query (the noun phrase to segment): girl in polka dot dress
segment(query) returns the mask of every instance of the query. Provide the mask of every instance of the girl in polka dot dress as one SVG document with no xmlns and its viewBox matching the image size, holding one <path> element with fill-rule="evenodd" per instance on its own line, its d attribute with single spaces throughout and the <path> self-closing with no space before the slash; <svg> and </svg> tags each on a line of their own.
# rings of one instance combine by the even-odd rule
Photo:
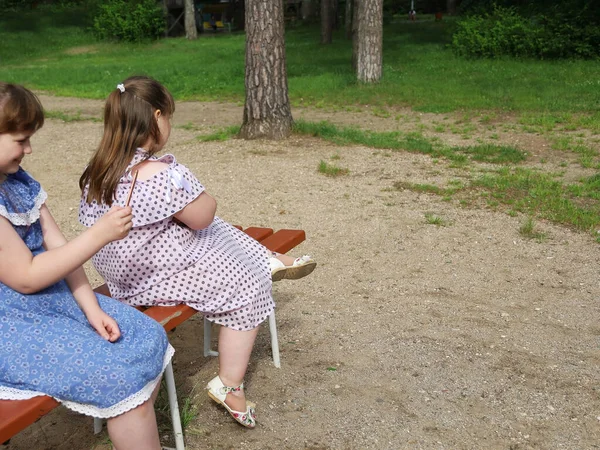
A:
<svg viewBox="0 0 600 450">
<path fill-rule="evenodd" d="M 36 96 L 22 86 L 0 82 L 0 400 L 23 400 L 43 395 L 50 395 L 71 410 L 98 418 L 107 418 L 109 436 L 117 449 L 161 450 L 153 405 L 155 395 L 163 371 L 174 353 L 162 326 L 142 313 L 113 299 L 94 294 L 81 265 L 106 243 L 125 237 L 132 225 L 131 209 L 115 206 L 91 228 L 67 243 L 46 205 L 47 193 L 20 165 L 24 157 L 32 153 L 30 139 L 44 123 L 43 109 Z"/>
<path fill-rule="evenodd" d="M 272 254 L 258 242 L 215 216 L 216 203 L 192 173 L 171 155 L 155 156 L 166 143 L 171 131 L 170 119 L 175 109 L 173 98 L 166 88 L 152 78 L 135 76 L 125 80 L 107 98 L 104 115 L 104 133 L 100 144 L 80 180 L 82 191 L 79 219 L 84 226 L 92 226 L 114 204 L 125 205 L 132 187 L 133 228 L 126 238 L 107 245 L 93 257 L 94 266 L 106 281 L 112 296 L 131 305 L 175 305 L 183 302 L 203 313 L 208 320 L 222 325 L 219 334 L 219 375 L 208 384 L 208 396 L 224 407 L 243 426 L 253 428 L 256 424 L 254 407 L 244 398 L 243 381 L 259 325 L 273 312 L 272 280 L 300 278 L 311 273 L 317 264 L 308 256 L 295 259 L 285 255 Z"/>
</svg>

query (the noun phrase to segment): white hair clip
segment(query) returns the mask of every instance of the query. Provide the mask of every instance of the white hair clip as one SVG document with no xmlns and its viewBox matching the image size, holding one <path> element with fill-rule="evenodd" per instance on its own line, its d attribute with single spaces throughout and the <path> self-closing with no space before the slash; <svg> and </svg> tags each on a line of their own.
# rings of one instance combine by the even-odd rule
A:
<svg viewBox="0 0 600 450">
<path fill-rule="evenodd" d="M 125 88 L 124 84 L 118 84 L 117 86 L 117 90 L 118 88 L 122 94 L 123 93 L 125 92 Z"/>
</svg>

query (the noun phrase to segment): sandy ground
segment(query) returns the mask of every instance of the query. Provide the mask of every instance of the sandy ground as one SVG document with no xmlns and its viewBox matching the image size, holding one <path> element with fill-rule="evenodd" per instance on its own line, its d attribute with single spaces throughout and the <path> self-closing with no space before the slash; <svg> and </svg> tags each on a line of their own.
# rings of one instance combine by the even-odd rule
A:
<svg viewBox="0 0 600 450">
<path fill-rule="evenodd" d="M 218 214 L 225 220 L 244 226 L 305 229 L 308 238 L 295 253 L 310 253 L 320 262 L 316 271 L 304 280 L 280 282 L 274 287 L 282 362 L 281 370 L 272 364 L 268 327 L 261 329 L 247 377 L 247 398 L 257 403 L 258 427 L 251 431 L 239 427 L 224 411 L 208 400 L 204 387 L 217 371 L 217 359 L 202 357 L 202 321 L 199 316 L 177 329 L 170 337 L 177 351 L 174 364 L 180 403 L 190 402 L 197 414 L 186 428 L 187 449 L 586 449 L 600 448 L 599 253 L 594 237 L 541 221 L 537 226 L 549 237 L 542 243 L 522 237 L 518 231 L 525 218 L 483 208 L 468 209 L 440 197 L 392 188 L 397 181 L 443 184 L 462 176 L 460 171 L 423 155 L 376 150 L 359 146 L 341 147 L 313 138 L 295 136 L 284 142 L 242 141 L 199 143 L 194 137 L 216 127 L 241 123 L 241 106 L 215 103 L 180 103 L 175 116 L 172 137 L 166 149 L 191 168 L 219 203 Z M 93 121 L 64 122 L 50 119 L 33 140 L 34 152 L 23 164 L 51 194 L 48 203 L 64 232 L 71 238 L 82 230 L 77 221 L 78 192 L 77 180 L 100 136 L 101 124 Z M 59 408 L 13 439 L 8 449 L 109 449 L 106 433 L 94 437 L 91 419 Z M 408 130 L 424 123 L 443 122 L 446 118 L 401 111 L 401 117 L 378 117 L 368 112 L 346 113 L 295 109 L 294 117 L 378 130 Z M 529 165 L 554 169 L 550 145 L 541 136 L 500 131 L 499 142 L 513 143 L 530 152 Z M 41 96 L 48 110 L 100 117 L 101 102 Z M 330 161 L 351 171 L 346 176 L 329 179 L 316 171 L 320 160 Z M 173 445 L 167 420 L 160 418 L 164 445 Z M 450 132 L 436 136 L 452 145 L 464 138 Z M 425 214 L 441 216 L 446 226 L 428 224 Z M 586 172 L 570 163 L 566 177 L 576 177 Z M 487 139 L 483 127 L 469 138 Z M 99 284 L 98 276 L 88 267 L 93 284 Z"/>
</svg>

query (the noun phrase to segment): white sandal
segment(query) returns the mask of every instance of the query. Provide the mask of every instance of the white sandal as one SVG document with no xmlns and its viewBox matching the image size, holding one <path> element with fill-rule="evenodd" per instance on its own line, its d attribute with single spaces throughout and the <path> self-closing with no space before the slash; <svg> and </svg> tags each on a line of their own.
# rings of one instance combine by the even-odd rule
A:
<svg viewBox="0 0 600 450">
<path fill-rule="evenodd" d="M 226 397 L 228 393 L 244 390 L 244 383 L 236 387 L 229 387 L 224 385 L 219 376 L 217 376 L 207 384 L 208 396 L 213 400 L 224 407 L 236 421 L 245 427 L 250 428 L 255 428 L 256 424 L 256 415 L 254 405 L 248 402 L 247 403 L 247 407 L 245 412 L 236 411 L 231 409 L 225 402 Z"/>
<path fill-rule="evenodd" d="M 315 268 L 317 264 L 310 256 L 306 255 L 295 259 L 291 266 L 285 266 L 284 263 L 274 256 L 270 258 L 270 265 L 272 276 L 272 281 L 279 281 L 283 279 L 298 279 L 309 275 Z"/>
</svg>

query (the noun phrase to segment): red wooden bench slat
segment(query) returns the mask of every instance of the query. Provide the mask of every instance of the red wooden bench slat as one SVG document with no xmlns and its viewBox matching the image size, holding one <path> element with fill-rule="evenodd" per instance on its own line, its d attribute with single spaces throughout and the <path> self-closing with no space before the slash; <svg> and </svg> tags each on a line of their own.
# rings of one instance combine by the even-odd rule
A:
<svg viewBox="0 0 600 450">
<path fill-rule="evenodd" d="M 59 402 L 48 396 L 40 396 L 25 400 L 0 400 L 0 445 L 8 440 L 16 434 L 30 425 L 59 405 Z"/>
<path fill-rule="evenodd" d="M 270 250 L 281 253 L 285 253 L 292 249 L 305 240 L 305 232 L 302 230 L 292 230 L 284 229 L 278 231 L 272 235 L 261 241 L 261 243 Z"/>
<path fill-rule="evenodd" d="M 175 306 L 156 306 L 150 307 L 144 310 L 144 313 L 158 322 L 164 327 L 166 331 L 170 331 L 185 321 L 198 312 L 198 311 L 184 304 L 180 304 Z"/>
<path fill-rule="evenodd" d="M 0 444 L 6 441 L 60 404 L 49 396 L 41 396 L 26 400 L 0 400 Z M 260 242 L 271 251 L 285 253 L 305 240 L 305 232 L 301 230 L 280 230 L 274 233 L 270 228 L 250 227 L 243 231 Z M 183 304 L 171 307 L 154 306 L 144 309 L 142 312 L 162 324 L 166 331 L 170 331 L 198 312 L 194 309 Z M 94 289 L 97 293 L 110 296 L 107 285 L 104 284 Z M 242 229 L 239 225 L 235 228 Z"/>
<path fill-rule="evenodd" d="M 273 230 L 269 228 L 250 227 L 243 231 L 251 237 L 260 242 L 269 236 L 273 234 Z"/>
</svg>

